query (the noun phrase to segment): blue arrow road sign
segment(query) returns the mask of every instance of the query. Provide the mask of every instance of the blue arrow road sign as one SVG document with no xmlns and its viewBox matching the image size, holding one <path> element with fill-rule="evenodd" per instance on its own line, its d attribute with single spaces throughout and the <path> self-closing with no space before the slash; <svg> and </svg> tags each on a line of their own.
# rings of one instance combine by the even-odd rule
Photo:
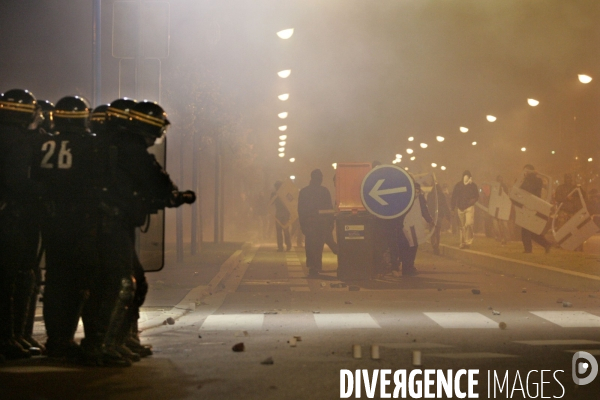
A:
<svg viewBox="0 0 600 400">
<path fill-rule="evenodd" d="M 370 213 L 382 219 L 390 219 L 399 217 L 406 213 L 410 208 L 414 200 L 415 190 L 413 180 L 406 171 L 396 166 L 387 165 L 377 167 L 369 172 L 363 180 L 361 187 L 361 197 L 363 204 Z"/>
</svg>

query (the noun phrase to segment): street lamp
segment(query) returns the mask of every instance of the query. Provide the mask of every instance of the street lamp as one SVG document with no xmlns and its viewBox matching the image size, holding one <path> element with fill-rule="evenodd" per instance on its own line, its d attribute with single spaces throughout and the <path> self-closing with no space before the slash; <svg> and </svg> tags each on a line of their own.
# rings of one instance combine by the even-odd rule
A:
<svg viewBox="0 0 600 400">
<path fill-rule="evenodd" d="M 437 165 L 436 163 L 432 163 L 431 165 L 434 169 L 435 167 L 436 169 Z"/>
<path fill-rule="evenodd" d="M 282 101 L 285 101 L 289 99 L 289 94 L 285 93 L 287 94 L 284 94 L 278 95 L 278 99 Z"/>
<path fill-rule="evenodd" d="M 277 73 L 279 77 L 284 78 L 286 78 L 290 76 L 291 72 L 291 70 L 287 69 L 289 70 L 284 70 L 280 71 Z"/>
<path fill-rule="evenodd" d="M 414 136 L 413 138 L 412 136 L 408 138 L 408 141 L 413 141 L 414 140 Z"/>
<path fill-rule="evenodd" d="M 436 139 L 438 142 L 442 142 L 446 139 L 442 136 L 437 136 Z"/>
<path fill-rule="evenodd" d="M 279 157 L 282 158 L 286 155 L 283 153 L 279 153 Z"/>
<path fill-rule="evenodd" d="M 277 128 L 281 131 L 285 131 L 287 128 L 287 127 L 285 124 L 284 126 L 280 126 Z"/>
<path fill-rule="evenodd" d="M 332 166 L 334 170 L 337 169 L 337 163 L 332 163 Z"/>
<path fill-rule="evenodd" d="M 586 84 L 591 82 L 592 80 L 593 79 L 589 76 L 584 74 L 579 74 L 578 77 L 579 81 L 582 83 Z"/>
<path fill-rule="evenodd" d="M 280 147 L 279 149 L 278 147 L 278 151 L 281 153 L 282 153 L 286 150 L 285 149 L 284 147 Z"/>
<path fill-rule="evenodd" d="M 295 162 L 295 158 L 290 158 L 289 161 L 290 162 L 292 163 Z"/>
<path fill-rule="evenodd" d="M 282 39 L 288 39 L 293 35 L 294 31 L 293 27 L 288 29 L 282 30 L 278 32 L 277 31 L 277 36 Z"/>
<path fill-rule="evenodd" d="M 589 159 L 588 157 L 588 162 L 592 162 L 593 160 L 594 159 L 590 157 Z"/>
<path fill-rule="evenodd" d="M 280 141 L 279 144 L 279 146 L 285 146 L 286 144 L 286 142 L 284 141 Z"/>
<path fill-rule="evenodd" d="M 282 112 L 278 114 L 278 116 L 280 119 L 284 119 L 287 118 L 288 114 L 287 112 Z"/>
<path fill-rule="evenodd" d="M 539 103 L 539 101 L 531 98 L 528 98 L 527 101 L 530 106 L 534 107 L 538 105 Z"/>
<path fill-rule="evenodd" d="M 446 167 L 444 166 L 439 167 L 441 168 L 441 170 L 445 171 L 446 169 Z"/>
<path fill-rule="evenodd" d="M 486 118 L 489 122 L 495 122 L 497 118 L 495 116 L 491 115 L 487 115 Z"/>
<path fill-rule="evenodd" d="M 414 151 L 410 148 L 409 148 L 406 150 L 407 154 L 412 154 L 413 152 Z"/>
<path fill-rule="evenodd" d="M 461 127 L 459 128 L 462 133 L 466 133 L 470 130 L 469 129 L 465 127 Z"/>
<path fill-rule="evenodd" d="M 425 143 L 420 143 L 420 147 L 424 149 L 428 147 L 429 146 Z"/>
<path fill-rule="evenodd" d="M 281 140 L 285 140 L 287 139 L 287 135 L 280 135 L 279 138 Z"/>
<path fill-rule="evenodd" d="M 526 150 L 525 146 L 524 148 L 523 146 L 521 149 L 522 152 L 525 152 Z"/>
<path fill-rule="evenodd" d="M 413 161 L 417 158 L 414 156 L 413 156 L 409 159 L 412 161 Z"/>
<path fill-rule="evenodd" d="M 477 145 L 477 142 L 475 141 L 473 142 L 472 143 L 473 146 Z"/>
</svg>

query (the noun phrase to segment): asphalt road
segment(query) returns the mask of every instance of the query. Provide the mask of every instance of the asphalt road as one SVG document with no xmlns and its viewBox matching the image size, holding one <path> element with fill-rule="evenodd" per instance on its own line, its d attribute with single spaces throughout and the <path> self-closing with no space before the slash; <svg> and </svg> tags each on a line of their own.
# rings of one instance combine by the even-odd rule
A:
<svg viewBox="0 0 600 400">
<path fill-rule="evenodd" d="M 410 385 L 408 379 L 412 370 L 450 370 L 453 377 L 460 369 L 473 370 L 473 390 L 481 398 L 541 398 L 545 398 L 600 399 L 600 376 L 587 385 L 575 385 L 571 374 L 573 353 L 586 350 L 597 361 L 600 355 L 600 292 L 561 286 L 561 280 L 544 281 L 543 276 L 517 276 L 486 269 L 486 265 L 469 265 L 420 251 L 417 261 L 418 276 L 353 283 L 359 290 L 335 286 L 340 283 L 335 276 L 335 255 L 325 254 L 325 273 L 316 279 L 306 279 L 303 249 L 286 253 L 277 253 L 273 244 L 248 248 L 229 262 L 221 279 L 200 287 L 182 302 L 180 289 L 174 292 L 172 301 L 150 276 L 152 304 L 152 284 L 163 310 L 190 301 L 195 305 L 179 313 L 174 325 L 163 325 L 143 331 L 143 340 L 154 345 L 155 355 L 125 369 L 84 368 L 53 364 L 42 358 L 25 362 L 4 364 L 0 369 L 0 398 L 31 399 L 237 399 L 340 399 L 340 370 L 364 370 L 371 380 L 375 370 L 391 370 L 391 383 L 385 393 L 394 392 L 394 371 L 407 370 L 406 398 L 419 398 L 419 384 Z M 455 398 L 468 391 L 467 375 L 458 380 L 460 390 L 451 389 Z M 173 285 L 185 288 L 191 278 L 179 272 Z M 244 342 L 244 352 L 234 352 L 231 347 Z M 379 360 L 370 358 L 374 344 L 379 351 Z M 354 358 L 356 345 L 361 347 L 362 358 Z M 362 384 L 360 398 L 368 398 L 366 388 Z M 435 396 L 439 384 L 435 383 L 429 388 Z M 587 360 L 588 370 L 579 377 L 587 377 L 592 366 Z M 160 311 L 147 307 L 146 316 Z M 373 398 L 382 397 L 378 384 Z M 416 381 L 422 381 L 424 376 L 416 374 Z M 349 398 L 357 398 L 355 389 Z"/>
</svg>

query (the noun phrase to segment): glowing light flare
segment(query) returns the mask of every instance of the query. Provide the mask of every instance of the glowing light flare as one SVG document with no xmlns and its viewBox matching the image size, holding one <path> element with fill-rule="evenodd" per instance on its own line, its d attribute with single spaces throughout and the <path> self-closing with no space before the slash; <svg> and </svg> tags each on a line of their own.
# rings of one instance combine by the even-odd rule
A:
<svg viewBox="0 0 600 400">
<path fill-rule="evenodd" d="M 290 76 L 291 72 L 291 70 L 287 69 L 289 70 L 283 70 L 278 72 L 277 75 L 282 78 L 286 78 Z"/>
<path fill-rule="evenodd" d="M 279 138 L 279 140 L 283 140 L 282 141 L 287 139 L 287 135 L 280 135 Z"/>
<path fill-rule="evenodd" d="M 477 145 L 477 142 L 475 141 L 473 142 L 472 143 L 473 146 Z"/>
<path fill-rule="evenodd" d="M 280 119 L 284 119 L 288 117 L 288 112 L 282 112 L 278 114 L 278 116 Z"/>
<path fill-rule="evenodd" d="M 428 147 L 429 146 L 425 143 L 420 143 L 420 147 L 424 149 Z"/>
<path fill-rule="evenodd" d="M 292 163 L 295 162 L 295 158 L 290 158 L 289 161 L 290 162 Z M 294 179 L 296 178 L 291 178 Z"/>
<path fill-rule="evenodd" d="M 444 171 L 446 170 L 446 167 L 445 166 L 441 166 L 440 169 Z"/>
<path fill-rule="evenodd" d="M 584 74 L 580 74 L 579 73 L 578 78 L 581 83 L 587 84 L 591 82 L 592 80 L 593 79 L 589 76 Z"/>
<path fill-rule="evenodd" d="M 534 107 L 538 105 L 539 105 L 539 101 L 531 98 L 528 98 L 527 101 L 530 106 Z"/>
<path fill-rule="evenodd" d="M 462 133 L 466 133 L 470 130 L 466 127 L 460 127 L 459 129 Z"/>
<path fill-rule="evenodd" d="M 287 94 L 284 94 L 278 95 L 278 99 L 282 101 L 285 101 L 289 99 L 289 94 L 285 93 Z"/>
<path fill-rule="evenodd" d="M 286 131 L 287 129 L 287 125 L 283 125 L 285 126 L 280 126 L 277 128 L 281 131 Z"/>
<path fill-rule="evenodd" d="M 591 158 L 587 158 L 589 159 L 586 161 L 591 162 L 593 161 L 593 158 L 589 157 Z"/>
<path fill-rule="evenodd" d="M 486 118 L 489 122 L 494 122 L 498 119 L 495 116 L 491 115 L 487 115 Z"/>
<path fill-rule="evenodd" d="M 408 138 L 408 141 L 412 141 L 410 142 L 414 141 L 414 136 L 413 138 L 412 136 Z"/>
<path fill-rule="evenodd" d="M 332 166 L 334 170 L 337 169 L 337 163 L 332 163 Z"/>
<path fill-rule="evenodd" d="M 279 144 L 279 146 L 285 146 L 286 145 L 286 141 L 280 141 Z"/>
<path fill-rule="evenodd" d="M 409 148 L 406 150 L 407 154 L 412 154 L 413 152 L 414 151 L 410 148 Z"/>
<path fill-rule="evenodd" d="M 293 175 L 291 175 L 290 178 L 291 180 L 295 180 L 297 178 Z"/>
<path fill-rule="evenodd" d="M 436 136 L 436 140 L 439 142 L 442 142 L 446 139 L 442 136 Z"/>
<path fill-rule="evenodd" d="M 285 154 L 283 153 L 279 153 L 279 157 L 281 158 L 285 157 Z"/>
<path fill-rule="evenodd" d="M 522 147 L 521 150 L 523 152 L 527 151 L 526 150 L 526 147 Z"/>
<path fill-rule="evenodd" d="M 431 166 L 434 168 L 438 167 L 437 166 L 437 164 L 435 163 L 431 163 Z"/>
<path fill-rule="evenodd" d="M 280 38 L 285 40 L 291 38 L 294 32 L 294 30 L 293 28 L 289 28 L 277 32 L 277 36 Z"/>
<path fill-rule="evenodd" d="M 281 147 L 277 150 L 281 153 L 285 151 L 285 148 L 283 147 Z"/>
<path fill-rule="evenodd" d="M 409 159 L 412 161 L 413 161 L 417 158 L 414 156 L 413 156 Z"/>
<path fill-rule="evenodd" d="M 396 159 L 398 159 L 402 158 L 402 154 L 396 154 Z"/>
<path fill-rule="evenodd" d="M 551 150 L 551 154 L 555 155 L 553 154 L 557 153 L 553 150 L 552 152 Z"/>
<path fill-rule="evenodd" d="M 407 171 L 410 169 L 407 167 L 403 168 Z"/>
</svg>

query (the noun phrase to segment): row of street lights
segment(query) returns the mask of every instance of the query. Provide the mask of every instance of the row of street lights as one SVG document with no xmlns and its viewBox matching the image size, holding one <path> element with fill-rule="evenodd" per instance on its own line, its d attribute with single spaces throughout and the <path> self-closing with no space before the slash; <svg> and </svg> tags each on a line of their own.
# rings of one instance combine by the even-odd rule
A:
<svg viewBox="0 0 600 400">
<path fill-rule="evenodd" d="M 590 83 L 592 81 L 592 77 L 583 74 L 579 74 L 578 79 L 581 83 L 586 84 Z M 539 106 L 540 101 L 528 97 L 527 102 L 529 106 L 534 107 Z M 411 162 L 417 159 L 412 148 L 407 148 L 406 153 L 413 156 L 409 157 Z M 497 121 L 497 117 L 488 113 L 486 116 L 486 120 L 491 123 Z M 395 164 L 402 162 L 402 154 L 396 154 L 396 158 L 391 162 Z M 465 133 L 469 132 L 469 128 L 462 126 L 458 128 L 461 133 Z M 441 143 L 445 141 L 445 137 L 441 136 L 436 136 L 436 140 Z M 418 146 L 425 150 L 429 145 L 426 143 L 420 143 Z M 415 141 L 415 138 L 412 136 L 408 138 L 409 143 Z M 436 168 L 438 164 L 434 163 L 430 163 L 432 168 Z M 477 140 L 470 143 L 473 147 L 477 145 Z M 526 152 L 526 147 L 522 147 L 520 152 Z M 591 163 L 594 159 L 590 157 L 586 160 Z M 446 170 L 446 166 L 441 166 L 440 170 Z M 408 166 L 404 168 L 408 171 Z M 551 154 L 555 154 L 554 150 Z"/>
<path fill-rule="evenodd" d="M 278 145 L 278 156 L 283 159 L 285 156 L 288 134 L 280 134 L 278 137 L 279 140 Z M 292 37 L 294 33 L 294 28 L 289 28 L 277 32 L 277 36 L 281 39 L 286 40 Z M 282 79 L 288 78 L 291 74 L 291 69 L 281 70 L 282 71 L 277 72 L 278 77 Z M 277 96 L 279 100 L 283 102 L 287 101 L 290 97 L 290 93 L 284 93 Z M 281 120 L 285 120 L 289 115 L 287 111 L 279 112 L 278 116 Z M 281 132 L 286 132 L 288 128 L 288 125 L 282 125 L 277 128 Z M 291 157 L 288 161 L 292 163 L 296 161 L 295 157 Z M 290 177 L 292 180 L 296 178 L 292 176 Z"/>
</svg>

